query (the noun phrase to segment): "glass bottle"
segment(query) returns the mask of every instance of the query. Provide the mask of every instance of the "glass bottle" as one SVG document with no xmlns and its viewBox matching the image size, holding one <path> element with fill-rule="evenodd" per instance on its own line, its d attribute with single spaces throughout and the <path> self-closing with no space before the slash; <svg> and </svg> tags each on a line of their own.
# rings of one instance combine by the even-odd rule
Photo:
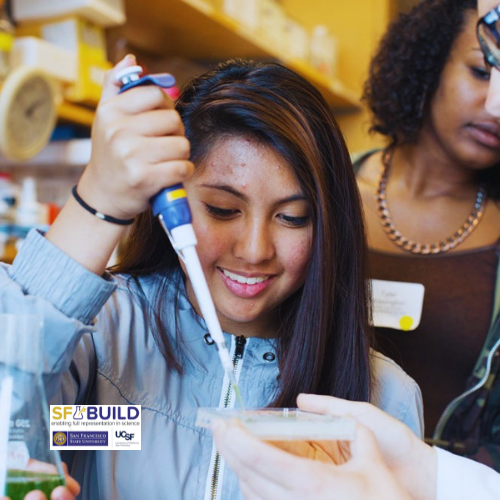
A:
<svg viewBox="0 0 500 500">
<path fill-rule="evenodd" d="M 0 498 L 3 494 L 13 500 L 22 500 L 29 491 L 42 490 L 48 499 L 52 490 L 61 485 L 66 485 L 58 451 L 50 450 L 49 414 L 48 404 L 42 382 L 40 356 L 41 352 L 42 324 L 41 315 L 37 314 L 35 299 L 28 296 L 8 296 L 4 293 L 0 298 L 0 382 Z"/>
</svg>

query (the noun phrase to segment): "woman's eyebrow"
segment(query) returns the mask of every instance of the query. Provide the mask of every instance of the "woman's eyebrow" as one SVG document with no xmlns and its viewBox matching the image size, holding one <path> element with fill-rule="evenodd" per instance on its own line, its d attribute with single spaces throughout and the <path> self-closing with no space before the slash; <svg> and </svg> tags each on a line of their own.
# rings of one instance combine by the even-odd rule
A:
<svg viewBox="0 0 500 500">
<path fill-rule="evenodd" d="M 239 191 L 238 191 L 231 186 L 226 184 L 209 184 L 205 183 L 200 186 L 204 188 L 215 189 L 220 190 L 226 192 L 235 196 L 245 201 L 249 200 L 248 199 L 247 196 L 243 193 Z"/>
<path fill-rule="evenodd" d="M 205 183 L 200 185 L 200 187 L 205 188 L 214 189 L 226 192 L 244 201 L 249 201 L 247 195 L 235 189 L 231 186 L 226 184 L 209 184 Z M 282 199 L 276 200 L 275 204 L 278 205 L 290 202 L 297 201 L 305 201 L 306 197 L 301 194 L 295 194 L 290 196 L 289 196 Z"/>
</svg>

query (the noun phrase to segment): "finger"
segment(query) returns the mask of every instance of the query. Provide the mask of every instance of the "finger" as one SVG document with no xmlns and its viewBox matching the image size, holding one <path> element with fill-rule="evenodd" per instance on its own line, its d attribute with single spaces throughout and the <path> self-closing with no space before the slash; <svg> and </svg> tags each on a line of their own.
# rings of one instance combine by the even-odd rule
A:
<svg viewBox="0 0 500 500">
<path fill-rule="evenodd" d="M 121 87 L 121 83 L 116 80 L 116 76 L 118 72 L 130 66 L 133 66 L 137 64 L 136 59 L 134 55 L 130 54 L 126 56 L 110 70 L 106 72 L 104 79 L 100 102 L 104 102 L 108 100 L 112 97 L 118 94 Z"/>
<path fill-rule="evenodd" d="M 62 462 L 61 463 L 64 474 L 66 483 L 66 486 L 74 496 L 76 496 L 80 493 L 80 489 L 81 489 L 79 484 L 74 478 L 69 475 L 68 467 L 67 467 L 66 463 Z"/>
<path fill-rule="evenodd" d="M 300 394 L 297 399 L 298 407 L 303 410 L 319 413 L 342 416 L 351 416 L 375 432 L 382 422 L 384 428 L 393 423 L 398 423 L 398 421 L 383 411 L 368 403 L 362 402 L 355 402 L 328 396 L 321 396 L 310 394 Z"/>
<path fill-rule="evenodd" d="M 139 146 L 135 141 L 131 140 L 127 141 L 128 137 L 122 137 L 121 141 L 114 146 L 121 149 L 122 157 L 132 159 L 137 163 L 139 169 L 143 170 L 146 165 L 175 161 L 188 161 L 190 156 L 190 142 L 183 136 L 166 136 L 150 138 L 146 137 L 141 140 Z"/>
<path fill-rule="evenodd" d="M 160 190 L 188 180 L 194 172 L 194 166 L 192 162 L 185 160 L 171 160 L 148 165 L 144 169 L 144 164 L 137 160 L 135 165 L 129 169 L 127 176 L 128 187 L 139 190 L 149 197 L 153 196 Z M 84 194 L 90 199 L 91 195 Z"/>
<path fill-rule="evenodd" d="M 162 136 L 171 135 L 184 136 L 184 126 L 178 113 L 173 110 L 160 109 L 149 111 L 133 116 L 128 122 L 130 129 L 143 136 Z"/>
<path fill-rule="evenodd" d="M 66 487 L 69 490 L 70 494 L 76 497 L 80 492 L 81 489 L 79 483 L 72 477 L 67 474 L 65 475 Z"/>
<path fill-rule="evenodd" d="M 238 476 L 241 483 L 245 483 L 247 487 L 259 493 L 263 499 L 284 498 L 289 488 L 300 488 L 305 481 L 304 472 L 308 470 L 307 465 L 310 461 L 296 457 L 260 441 L 236 425 L 232 424 L 221 424 L 214 428 L 214 436 L 217 448 L 229 466 Z"/>
<path fill-rule="evenodd" d="M 62 486 L 58 487 L 52 491 L 51 495 L 50 500 L 74 500 L 76 496 L 79 493 L 74 493 L 72 494 L 69 489 Z"/>
<path fill-rule="evenodd" d="M 175 185 L 173 184 L 181 183 L 189 179 L 194 171 L 194 163 L 187 161 L 178 160 L 176 161 L 172 161 L 164 162 L 150 166 L 148 180 L 149 178 L 149 184 L 146 189 L 149 191 L 151 190 L 155 193 L 161 189 L 167 187 Z"/>
<path fill-rule="evenodd" d="M 299 394 L 297 401 L 298 407 L 303 410 L 317 413 L 341 415 L 355 415 L 361 411 L 358 406 L 359 402 L 353 402 L 329 396 L 323 396 L 311 394 Z"/>
<path fill-rule="evenodd" d="M 129 90 L 117 96 L 113 101 L 118 110 L 131 114 L 138 114 L 148 110 L 159 109 L 173 109 L 174 105 L 171 99 L 162 89 L 155 85 L 143 85 Z"/>
<path fill-rule="evenodd" d="M 24 500 L 47 500 L 47 498 L 43 492 L 39 490 L 34 490 L 25 495 Z"/>
</svg>

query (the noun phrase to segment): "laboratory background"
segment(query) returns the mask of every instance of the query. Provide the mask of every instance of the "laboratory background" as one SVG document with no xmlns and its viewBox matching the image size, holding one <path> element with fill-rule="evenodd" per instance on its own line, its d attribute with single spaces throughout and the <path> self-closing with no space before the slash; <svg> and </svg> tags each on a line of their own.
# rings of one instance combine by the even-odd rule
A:
<svg viewBox="0 0 500 500">
<path fill-rule="evenodd" d="M 218 62 L 235 57 L 278 61 L 298 72 L 319 89 L 332 109 L 353 155 L 384 145 L 384 138 L 369 133 L 369 116 L 360 101 L 363 83 L 367 76 L 370 59 L 390 21 L 414 5 L 417 0 L 308 0 L 87 0 L 3 0 L 1 4 L 0 35 L 0 76 L 2 83 L 0 94 L 0 260 L 11 263 L 30 228 L 49 226 L 69 196 L 71 187 L 79 177 L 90 156 L 90 131 L 105 72 L 129 52 L 134 54 L 146 73 L 169 72 L 176 78 L 176 86 L 169 91 L 173 99 L 186 81 Z"/>
<path fill-rule="evenodd" d="M 305 498 L 319 483 L 330 500 L 330 488 L 351 492 L 336 481 L 344 474 L 358 485 L 365 485 L 349 468 L 377 478 L 372 489 L 388 496 L 350 495 L 349 499 L 497 499 L 500 461 L 500 7 L 476 0 L 0 0 L 0 500 L 17 500 L 37 488 L 49 495 L 57 489 L 83 500 L 153 498 L 247 498 L 262 476 L 291 495 L 261 495 L 262 500 Z M 243 422 L 271 423 L 244 430 L 234 426 L 234 414 Z M 481 493 L 481 481 L 495 496 Z"/>
</svg>

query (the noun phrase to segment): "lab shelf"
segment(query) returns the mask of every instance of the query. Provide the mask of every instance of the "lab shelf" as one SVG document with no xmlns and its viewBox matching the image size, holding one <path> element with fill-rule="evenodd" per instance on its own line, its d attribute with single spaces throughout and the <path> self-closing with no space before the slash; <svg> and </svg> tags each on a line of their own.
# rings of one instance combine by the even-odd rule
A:
<svg viewBox="0 0 500 500">
<path fill-rule="evenodd" d="M 320 90 L 328 103 L 336 109 L 356 111 L 360 109 L 359 96 L 339 79 L 328 77 L 303 61 L 289 58 L 286 54 L 277 51 L 271 42 L 259 33 L 252 30 L 214 8 L 211 4 L 203 0 L 148 0 L 146 9 L 143 2 L 134 0 L 125 0 L 127 23 L 122 27 L 114 29 L 133 46 L 150 53 L 161 55 L 181 56 L 189 59 L 206 60 L 223 60 L 235 57 L 248 57 L 258 59 L 271 59 L 280 61 L 307 79 Z"/>
<path fill-rule="evenodd" d="M 65 141 L 51 141 L 39 154 L 32 158 L 23 162 L 13 161 L 3 156 L 0 156 L 0 166 L 5 167 L 13 167 L 32 166 L 37 168 L 61 166 L 70 168 L 83 167 L 87 164 L 90 158 L 91 148 L 91 139 L 74 139 Z"/>
</svg>

